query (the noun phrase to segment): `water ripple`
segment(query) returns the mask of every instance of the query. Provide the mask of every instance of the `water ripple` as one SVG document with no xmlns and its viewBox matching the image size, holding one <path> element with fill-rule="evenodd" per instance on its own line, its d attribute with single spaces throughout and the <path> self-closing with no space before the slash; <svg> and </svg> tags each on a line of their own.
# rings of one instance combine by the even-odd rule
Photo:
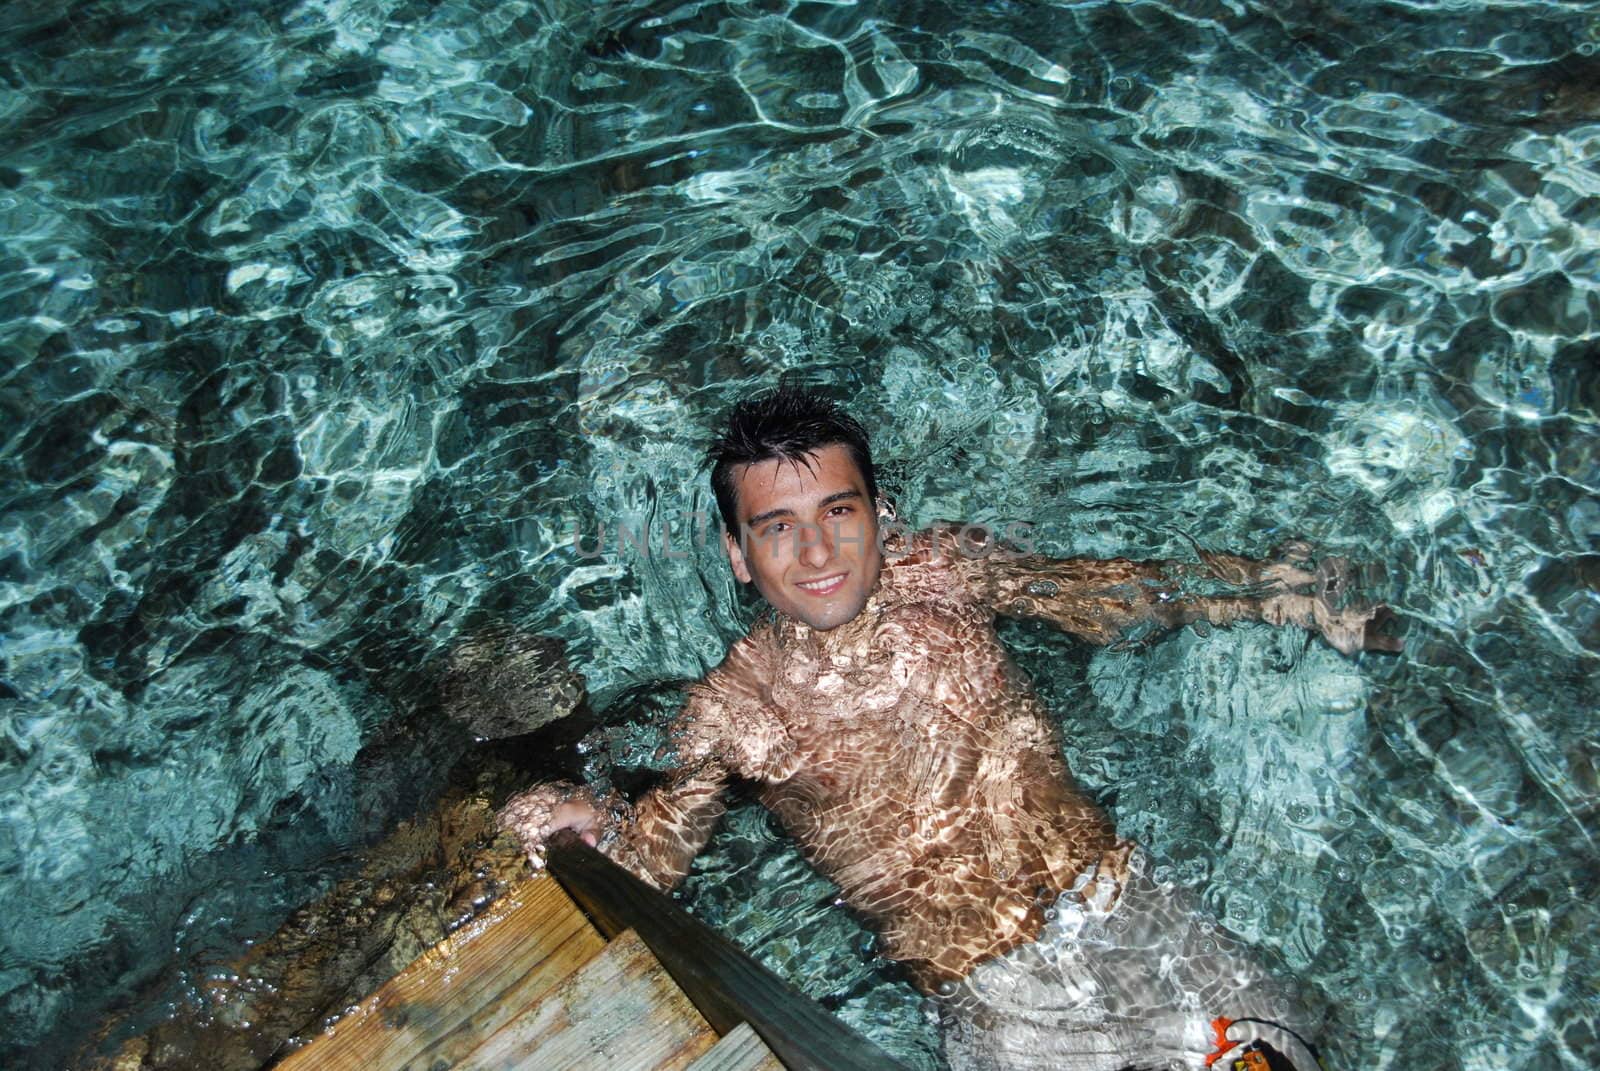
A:
<svg viewBox="0 0 1600 1071">
<path fill-rule="evenodd" d="M 1551 0 L 1044 4 L 580 3 L 575 0 L 259 0 L 236 4 L 110 0 L 79 7 L 15 0 L 0 17 L 0 350 L 4 355 L 0 581 L 0 872 L 15 921 L 0 947 L 0 993 L 15 1044 L 63 1045 L 70 1022 L 166 972 L 197 929 L 239 936 L 274 921 L 391 813 L 354 788 L 353 757 L 428 715 L 430 668 L 460 633 L 487 618 L 566 639 L 599 703 L 714 662 L 744 613 L 712 545 L 683 558 L 641 551 L 712 507 L 697 473 L 699 443 L 721 407 L 784 370 L 833 384 L 872 425 L 903 516 L 1032 520 L 1049 551 L 1186 555 L 1190 539 L 1258 555 L 1290 536 L 1374 565 L 1366 585 L 1408 620 L 1404 659 L 1355 663 L 1259 630 L 1175 637 L 1138 656 L 1076 652 L 1026 629 L 1008 635 L 1062 711 L 1073 766 L 1127 829 L 1261 951 L 1328 996 L 1341 1029 L 1327 1047 L 1350 1066 L 1591 1066 L 1592 1014 L 1597 755 L 1588 726 L 1600 633 L 1596 340 L 1600 282 L 1600 23 L 1589 5 Z M 692 902 L 910 1060 L 927 1063 L 934 1043 L 908 994 L 859 951 L 863 939 L 758 817 L 738 818 L 690 883 Z M 218 891 L 235 866 L 303 871 L 304 883 L 266 881 L 252 921 Z M 573 533 L 655 532 L 581 560 Z"/>
</svg>

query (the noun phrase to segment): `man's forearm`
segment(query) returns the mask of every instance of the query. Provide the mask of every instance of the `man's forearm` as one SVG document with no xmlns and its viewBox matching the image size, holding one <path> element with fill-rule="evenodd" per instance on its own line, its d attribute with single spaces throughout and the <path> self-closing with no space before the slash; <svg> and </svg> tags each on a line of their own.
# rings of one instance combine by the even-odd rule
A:
<svg viewBox="0 0 1600 1071">
<path fill-rule="evenodd" d="M 661 889 L 671 888 L 686 875 L 694 858 L 705 845 L 726 810 L 722 797 L 727 778 L 717 769 L 704 769 L 675 776 L 645 794 L 634 807 L 631 819 L 617 830 L 614 846 L 602 841 L 601 848 L 640 878 Z"/>
<path fill-rule="evenodd" d="M 1200 562 L 1068 559 L 1058 560 L 1032 555 L 996 555 L 979 563 L 982 592 L 998 614 L 1042 619 L 1089 642 L 1105 644 L 1202 621 L 1221 626 L 1259 620 L 1278 625 L 1294 625 L 1321 633 L 1338 649 L 1348 654 L 1366 648 L 1397 649 L 1398 644 L 1376 634 L 1373 626 L 1382 608 L 1339 609 L 1329 596 L 1338 593 L 1330 578 L 1343 579 L 1342 562 L 1338 570 L 1314 572 L 1290 562 L 1261 562 L 1231 555 L 1204 553 Z"/>
<path fill-rule="evenodd" d="M 1220 625 L 1247 618 L 1253 609 L 1239 598 L 1218 599 L 1187 591 L 1186 574 L 1195 567 L 1169 562 L 1143 562 L 1126 559 L 1050 559 L 1037 556 L 996 556 L 981 562 L 982 592 L 992 608 L 1002 615 L 1041 619 L 1091 643 L 1108 644 L 1150 629 L 1172 628 L 1204 618 Z"/>
</svg>

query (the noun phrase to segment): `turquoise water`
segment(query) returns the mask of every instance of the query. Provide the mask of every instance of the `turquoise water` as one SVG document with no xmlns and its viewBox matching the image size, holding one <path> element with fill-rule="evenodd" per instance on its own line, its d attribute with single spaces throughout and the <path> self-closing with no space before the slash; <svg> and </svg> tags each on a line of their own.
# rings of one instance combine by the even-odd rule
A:
<svg viewBox="0 0 1600 1071">
<path fill-rule="evenodd" d="M 1268 959 L 1326 997 L 1341 1017 L 1326 1046 L 1341 1066 L 1486 1070 L 1600 1065 L 1595 697 L 1600 631 L 1600 341 L 1600 10 L 1554 2 L 621 3 L 360 1 L 12 3 L 0 10 L 0 511 L 0 887 L 0 1008 L 7 1045 L 47 1053 L 114 1001 L 195 1002 L 204 966 L 324 887 L 358 847 L 417 804 L 467 742 L 428 703 L 437 660 L 463 631 L 493 621 L 566 639 L 597 705 L 628 721 L 630 688 L 701 673 L 749 617 L 717 555 L 619 547 L 585 558 L 572 536 L 623 525 L 683 543 L 708 498 L 697 445 L 724 406 L 786 371 L 829 385 L 867 421 L 903 517 L 1034 521 L 1042 548 L 1063 554 L 1188 556 L 1192 543 L 1258 555 L 1291 536 L 1367 564 L 1366 591 L 1396 607 L 1408 639 L 1404 657 L 1344 660 L 1320 643 L 1260 628 L 1176 636 L 1135 652 L 1090 651 L 1028 626 L 1005 634 L 1060 714 L 1074 771 L 1154 857 Z M 891 1047 L 926 1064 L 933 1036 L 909 998 L 757 812 L 743 811 L 691 881 L 687 898 Z"/>
</svg>

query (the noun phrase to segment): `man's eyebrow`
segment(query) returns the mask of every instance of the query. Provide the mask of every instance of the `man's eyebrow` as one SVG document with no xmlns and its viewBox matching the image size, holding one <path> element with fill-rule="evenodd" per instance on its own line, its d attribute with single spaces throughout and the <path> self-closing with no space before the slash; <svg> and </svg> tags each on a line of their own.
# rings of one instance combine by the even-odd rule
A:
<svg viewBox="0 0 1600 1071">
<path fill-rule="evenodd" d="M 793 511 L 786 508 L 781 508 L 768 511 L 764 513 L 753 516 L 744 522 L 747 527 L 753 528 L 766 521 L 777 517 L 786 515 L 793 516 Z"/>
<path fill-rule="evenodd" d="M 794 516 L 794 511 L 787 508 L 779 508 L 753 516 L 744 522 L 747 527 L 754 528 L 763 523 L 781 516 Z M 818 501 L 818 508 L 825 508 L 839 501 L 854 499 L 860 500 L 864 497 L 858 490 L 848 489 L 831 494 Z"/>
</svg>

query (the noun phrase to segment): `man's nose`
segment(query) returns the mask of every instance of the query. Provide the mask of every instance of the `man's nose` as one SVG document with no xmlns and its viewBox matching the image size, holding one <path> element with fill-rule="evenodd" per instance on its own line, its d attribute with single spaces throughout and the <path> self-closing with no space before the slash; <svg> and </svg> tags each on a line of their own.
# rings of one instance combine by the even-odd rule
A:
<svg viewBox="0 0 1600 1071">
<path fill-rule="evenodd" d="M 808 568 L 819 568 L 831 560 L 833 555 L 832 534 L 826 530 L 825 526 L 813 525 L 807 527 L 802 536 L 800 551 L 800 562 Z"/>
</svg>

